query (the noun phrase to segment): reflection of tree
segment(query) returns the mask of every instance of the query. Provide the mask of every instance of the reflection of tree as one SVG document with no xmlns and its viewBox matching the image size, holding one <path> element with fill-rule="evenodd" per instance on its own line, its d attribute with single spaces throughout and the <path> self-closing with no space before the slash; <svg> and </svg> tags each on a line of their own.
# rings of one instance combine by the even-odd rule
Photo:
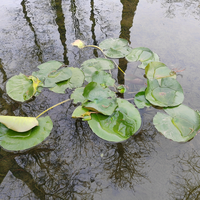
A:
<svg viewBox="0 0 200 200">
<path fill-rule="evenodd" d="M 58 24 L 58 30 L 60 35 L 60 39 L 64 49 L 63 55 L 64 59 L 64 62 L 67 66 L 69 63 L 67 55 L 67 52 L 66 37 L 65 19 L 63 12 L 62 5 L 62 0 L 54 0 L 51 2 L 52 4 L 56 10 L 56 21 L 55 19 L 57 26 Z"/>
<path fill-rule="evenodd" d="M 175 17 L 178 12 L 180 12 L 182 16 L 186 16 L 190 15 L 194 16 L 194 18 L 199 20 L 200 12 L 200 5 L 198 0 L 162 0 L 161 2 L 162 6 L 166 8 L 166 17 L 173 18 Z"/>
<path fill-rule="evenodd" d="M 121 0 L 121 2 L 123 5 L 122 15 L 121 26 L 121 32 L 119 37 L 128 40 L 130 43 L 130 28 L 132 27 L 134 15 L 138 4 L 139 0 Z M 127 68 L 127 63 L 128 63 L 126 59 L 119 59 L 119 65 L 121 69 L 125 72 Z M 118 83 L 120 84 L 124 84 L 124 75 L 119 69 L 118 71 Z"/>
<path fill-rule="evenodd" d="M 0 184 L 1 184 L 5 176 L 7 175 L 8 171 L 12 171 L 10 172 L 18 179 L 22 180 L 37 197 L 41 200 L 45 200 L 45 192 L 42 186 L 38 185 L 38 183 L 36 182 L 31 174 L 23 168 L 18 165 L 15 159 L 15 157 L 19 156 L 20 154 L 9 153 L 0 148 Z M 37 151 L 39 152 L 40 151 L 44 151 L 44 149 L 41 149 Z M 12 191 L 12 188 L 10 188 L 10 191 Z M 9 194 L 6 195 L 9 197 Z M 36 151 L 35 149 L 34 151 Z"/>
<path fill-rule="evenodd" d="M 27 9 L 26 6 L 27 0 L 23 0 L 21 3 L 23 10 L 24 16 L 30 28 L 34 35 L 34 39 L 35 45 L 36 45 L 38 50 L 37 53 L 38 59 L 41 63 L 43 61 L 42 58 L 42 52 L 39 42 L 35 29 L 32 23 L 31 24 L 31 19 L 28 15 Z"/>
<path fill-rule="evenodd" d="M 178 162 L 174 167 L 173 177 L 171 181 L 171 188 L 169 192 L 170 196 L 174 199 L 187 200 L 199 200 L 200 198 L 200 157 L 199 153 L 194 150 L 191 152 L 185 153 L 182 155 L 175 157 L 176 162 Z"/>
</svg>

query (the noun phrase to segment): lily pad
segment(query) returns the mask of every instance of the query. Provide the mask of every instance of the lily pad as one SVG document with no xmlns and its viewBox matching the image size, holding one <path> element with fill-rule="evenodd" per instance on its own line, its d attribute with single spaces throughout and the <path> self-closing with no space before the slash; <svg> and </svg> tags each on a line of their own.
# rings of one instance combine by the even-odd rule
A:
<svg viewBox="0 0 200 200">
<path fill-rule="evenodd" d="M 11 116 L 6 116 L 0 115 L 0 123 L 4 124 L 6 127 L 12 130 L 19 132 L 24 132 L 29 130 L 36 126 L 38 126 L 38 120 L 34 117 L 27 117 Z"/>
<path fill-rule="evenodd" d="M 85 88 L 83 87 L 79 87 L 81 88 L 76 88 L 71 95 L 71 99 L 74 99 L 73 103 L 77 104 L 79 102 L 83 103 L 86 99 L 85 98 L 83 95 L 83 92 Z"/>
<path fill-rule="evenodd" d="M 126 92 L 126 87 L 123 85 L 121 85 L 117 87 L 117 90 L 120 92 L 118 93 L 122 93 L 122 94 Z"/>
<path fill-rule="evenodd" d="M 72 71 L 72 75 L 70 79 L 68 80 L 57 83 L 56 82 L 56 86 L 52 88 L 49 89 L 52 91 L 58 93 L 65 93 L 65 91 L 67 88 L 72 89 L 76 88 L 81 87 L 84 81 L 84 76 L 83 72 L 80 69 L 76 68 L 70 67 L 68 68 Z"/>
<path fill-rule="evenodd" d="M 160 132 L 167 138 L 177 142 L 185 142 L 193 138 L 197 133 L 200 128 L 200 117 L 198 113 L 190 108 L 184 105 L 180 105 L 180 106 L 172 108 L 165 108 L 164 110 L 167 114 L 162 113 L 158 112 L 155 116 L 153 120 L 153 122 L 157 130 Z"/>
<path fill-rule="evenodd" d="M 118 106 L 117 108 L 111 116 L 107 116 L 100 114 L 92 114 L 92 118 L 89 122 L 88 120 L 89 125 L 95 134 L 101 138 L 108 141 L 117 142 L 121 142 L 128 139 L 131 136 L 138 131 L 141 125 L 141 119 L 140 114 L 136 108 L 133 105 L 127 101 L 123 99 L 117 99 Z"/>
<path fill-rule="evenodd" d="M 54 71 L 50 73 L 49 74 L 46 78 L 45 81 L 44 87 L 52 87 L 56 86 L 56 82 L 57 83 L 70 79 L 68 78 L 71 78 L 72 74 L 72 71 L 68 68 L 62 68 L 62 69 Z"/>
<path fill-rule="evenodd" d="M 37 77 L 43 82 L 48 76 L 50 74 L 53 72 L 54 72 L 62 66 L 64 65 L 64 64 L 58 61 L 52 60 L 47 62 L 46 62 L 38 66 L 37 68 L 41 69 L 40 70 L 32 73 L 33 76 Z"/>
<path fill-rule="evenodd" d="M 114 64 L 111 60 L 103 58 L 97 58 L 95 59 L 91 59 L 87 60 L 84 62 L 82 64 L 81 70 L 83 71 L 85 76 L 85 80 L 88 82 L 91 82 L 92 80 L 92 76 L 96 71 L 109 70 L 114 68 Z"/>
<path fill-rule="evenodd" d="M 90 82 L 85 88 L 83 94 L 83 95 L 88 101 L 83 104 L 83 106 L 90 110 L 97 112 L 103 113 L 105 115 L 111 115 L 117 106 L 116 97 L 115 93 L 108 88 L 105 88 L 103 87 L 99 84 L 95 82 Z"/>
<path fill-rule="evenodd" d="M 160 85 L 157 79 L 149 80 L 148 78 L 147 83 L 147 88 L 145 92 L 145 96 L 146 98 L 151 104 L 162 107 L 176 106 L 182 103 L 184 99 L 183 90 L 180 84 L 174 79 L 170 77 L 166 77 L 168 78 L 163 78 L 161 79 L 161 83 Z"/>
<path fill-rule="evenodd" d="M 47 116 L 38 119 L 39 125 L 28 131 L 19 133 L 10 129 L 9 129 L 1 123 L 0 124 L 0 138 L 1 138 L 0 142 L 0 146 L 1 146 L 5 149 L 13 151 L 16 151 L 28 149 L 37 145 L 43 141 L 48 137 L 53 127 L 53 124 L 49 116 Z"/>
<path fill-rule="evenodd" d="M 108 88 L 105 88 L 101 86 L 101 85 L 95 82 L 90 82 L 85 88 L 83 94 L 83 95 L 86 99 L 91 101 L 99 99 L 110 98 L 116 98 L 116 97 L 115 93 Z"/>
<path fill-rule="evenodd" d="M 147 78 L 150 79 L 156 79 L 160 82 L 159 83 L 161 82 L 161 78 L 171 77 L 172 78 L 176 79 L 176 74 L 173 73 L 164 63 L 158 62 L 152 62 L 148 64 L 145 69 L 145 73 Z"/>
<path fill-rule="evenodd" d="M 115 82 L 115 81 L 112 77 L 111 75 L 104 71 L 97 71 L 95 72 L 94 72 L 91 78 L 91 81 L 94 82 L 101 84 L 101 85 L 106 87 L 107 86 L 114 86 Z"/>
<path fill-rule="evenodd" d="M 137 93 L 134 98 L 134 102 L 139 109 L 141 109 L 145 107 L 150 107 L 151 105 L 149 101 L 145 98 L 145 91 L 141 91 Z"/>
<path fill-rule="evenodd" d="M 74 111 L 72 114 L 72 118 L 84 118 L 84 115 L 86 115 L 86 113 L 89 113 L 89 110 L 81 106 L 78 106 Z"/>
<path fill-rule="evenodd" d="M 142 62 L 138 67 L 138 68 L 145 69 L 145 68 L 149 63 L 154 62 L 154 61 L 159 62 L 159 56 L 155 53 L 153 51 L 153 57 L 152 58 Z"/>
<path fill-rule="evenodd" d="M 107 39 L 101 42 L 99 45 L 100 48 L 103 49 L 104 54 L 109 57 L 112 58 L 122 58 L 126 56 L 131 50 L 131 49 L 128 45 L 128 41 L 124 39 L 120 38 L 115 39 L 113 38 L 109 38 L 111 39 Z"/>
<path fill-rule="evenodd" d="M 34 96 L 37 91 L 37 87 L 39 86 L 40 80 L 37 78 L 32 76 L 28 77 L 23 74 L 19 73 L 21 74 L 14 76 L 9 79 L 6 85 L 6 91 L 9 96 L 14 100 L 21 102 L 28 100 Z"/>
<path fill-rule="evenodd" d="M 159 61 L 159 59 L 158 55 L 153 52 L 149 49 L 144 47 L 138 47 L 140 48 L 135 48 L 131 50 L 129 54 L 125 57 L 129 62 L 140 61 L 143 63 L 137 67 L 144 69 L 145 69 L 146 66 L 151 62 L 155 61 Z"/>
</svg>

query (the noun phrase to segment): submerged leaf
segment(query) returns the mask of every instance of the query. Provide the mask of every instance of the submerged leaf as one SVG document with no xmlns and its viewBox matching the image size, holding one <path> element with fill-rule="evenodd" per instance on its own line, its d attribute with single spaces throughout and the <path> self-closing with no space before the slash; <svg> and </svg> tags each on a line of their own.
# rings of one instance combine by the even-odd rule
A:
<svg viewBox="0 0 200 200">
<path fill-rule="evenodd" d="M 34 117 L 27 117 L 11 116 L 6 116 L 0 115 L 0 122 L 6 126 L 8 128 L 15 131 L 20 132 L 24 132 L 29 130 L 36 126 L 38 126 L 38 120 Z"/>
<path fill-rule="evenodd" d="M 180 105 L 180 106 L 172 108 L 166 108 L 164 109 L 167 114 L 162 113 L 158 112 L 155 116 L 153 120 L 153 122 L 157 130 L 160 132 L 167 138 L 177 142 L 185 142 L 193 138 L 197 133 L 200 128 L 200 117 L 198 113 L 190 108 L 184 105 Z"/>
<path fill-rule="evenodd" d="M 0 123 L 0 138 L 1 138 L 0 142 L 0 146 L 1 146 L 5 149 L 13 151 L 16 151 L 28 149 L 37 145 L 43 141 L 44 141 L 46 137 L 48 137 L 53 127 L 53 124 L 49 116 L 38 118 L 39 126 L 37 126 L 28 131 L 20 133 L 7 128 L 7 127 Z"/>
<path fill-rule="evenodd" d="M 140 114 L 136 108 L 130 103 L 127 101 L 123 99 L 117 99 L 118 106 L 117 108 L 111 116 L 107 116 L 100 114 L 92 114 L 92 120 L 88 121 L 89 125 L 95 134 L 101 138 L 108 141 L 117 142 L 121 142 L 127 139 L 131 136 L 138 131 L 141 125 L 141 119 Z"/>
</svg>

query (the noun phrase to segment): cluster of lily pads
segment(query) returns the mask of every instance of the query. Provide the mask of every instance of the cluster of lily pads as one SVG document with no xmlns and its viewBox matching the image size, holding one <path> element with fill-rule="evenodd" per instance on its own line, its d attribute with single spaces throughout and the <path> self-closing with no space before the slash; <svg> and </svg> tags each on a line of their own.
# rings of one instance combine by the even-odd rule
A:
<svg viewBox="0 0 200 200">
<path fill-rule="evenodd" d="M 73 89 L 71 98 L 59 103 L 43 112 L 36 117 L 0 116 L 0 145 L 5 149 L 14 151 L 28 149 L 42 142 L 51 132 L 53 124 L 49 116 L 40 117 L 46 112 L 56 106 L 71 100 L 78 105 L 71 116 L 74 118 L 80 118 L 84 121 L 87 121 L 90 127 L 96 135 L 105 140 L 115 142 L 121 142 L 126 140 L 140 129 L 141 125 L 141 117 L 138 109 L 152 106 L 161 107 L 166 113 L 158 112 L 154 117 L 153 122 L 157 130 L 168 138 L 178 142 L 184 142 L 189 140 L 195 136 L 200 128 L 200 113 L 182 104 L 184 98 L 183 89 L 176 79 L 176 72 L 171 70 L 164 64 L 159 61 L 158 55 L 147 48 L 141 47 L 132 49 L 128 44 L 127 40 L 119 38 L 115 39 L 111 38 L 103 41 L 98 46 L 90 45 L 86 45 L 80 40 L 76 40 L 73 44 L 81 49 L 88 47 L 93 47 L 102 51 L 104 58 L 100 58 L 90 59 L 83 62 L 80 69 L 66 66 L 62 63 L 57 61 L 49 61 L 38 66 L 39 70 L 34 72 L 29 76 L 22 74 L 14 76 L 7 81 L 6 87 L 6 91 L 10 98 L 17 101 L 22 102 L 26 101 L 40 94 L 43 88 L 47 88 L 51 91 L 57 93 L 65 93 L 66 89 Z M 145 70 L 145 74 L 147 79 L 147 87 L 142 89 L 136 94 L 134 99 L 135 105 L 124 99 L 118 98 L 116 94 L 118 92 L 124 93 L 126 90 L 124 86 L 117 86 L 112 76 L 111 70 L 115 68 L 116 62 L 111 59 L 118 58 L 125 58 L 130 62 L 141 61 L 141 63 L 138 67 Z M 121 68 L 117 67 L 123 72 Z"/>
</svg>

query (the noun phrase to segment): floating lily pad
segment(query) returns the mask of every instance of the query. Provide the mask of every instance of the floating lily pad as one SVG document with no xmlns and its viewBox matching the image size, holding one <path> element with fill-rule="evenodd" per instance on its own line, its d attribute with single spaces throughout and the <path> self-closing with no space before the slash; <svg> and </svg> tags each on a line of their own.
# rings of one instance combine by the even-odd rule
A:
<svg viewBox="0 0 200 200">
<path fill-rule="evenodd" d="M 98 71 L 94 72 L 91 78 L 91 81 L 94 82 L 101 84 L 103 86 L 114 86 L 115 81 L 112 77 L 111 75 L 104 71 Z"/>
<path fill-rule="evenodd" d="M 61 81 L 63 82 L 56 83 L 56 86 L 52 88 L 49 89 L 52 91 L 58 93 L 65 93 L 65 91 L 67 88 L 72 89 L 76 88 L 81 87 L 84 81 L 84 76 L 83 72 L 80 69 L 76 68 L 70 67 L 68 68 L 72 71 L 72 75 L 70 79 L 66 81 Z"/>
<path fill-rule="evenodd" d="M 149 63 L 145 69 L 145 73 L 147 78 L 150 79 L 156 79 L 160 82 L 159 83 L 161 82 L 161 78 L 171 77 L 172 78 L 176 79 L 176 74 L 173 73 L 164 63 L 158 62 L 153 62 Z"/>
<path fill-rule="evenodd" d="M 86 99 L 85 98 L 83 95 L 83 92 L 85 88 L 83 87 L 79 87 L 81 88 L 76 88 L 71 95 L 71 99 L 74 99 L 73 103 L 74 102 L 76 104 L 79 102 L 83 103 Z"/>
<path fill-rule="evenodd" d="M 146 66 L 151 62 L 155 61 L 159 61 L 159 59 L 158 55 L 153 52 L 149 49 L 144 47 L 138 47 L 140 48 L 135 48 L 130 51 L 130 52 L 126 57 L 126 58 L 129 62 L 140 61 L 143 63 L 137 67 L 144 69 L 145 69 Z"/>
<path fill-rule="evenodd" d="M 37 91 L 37 87 L 39 86 L 40 80 L 37 78 L 32 76 L 28 77 L 23 74 L 19 73 L 21 74 L 14 76 L 8 80 L 7 84 L 6 85 L 6 91 L 9 96 L 13 99 L 17 101 L 23 102 L 27 100 L 28 100 L 34 96 Z"/>
<path fill-rule="evenodd" d="M 109 38 L 111 39 L 107 39 L 101 42 L 99 45 L 100 48 L 103 49 L 105 55 L 111 58 L 122 58 L 126 56 L 131 50 L 131 49 L 128 45 L 128 41 L 124 39 L 120 38 L 115 39 L 113 38 Z"/>
<path fill-rule="evenodd" d="M 38 126 L 38 120 L 34 117 L 27 117 L 11 116 L 6 116 L 0 115 L 0 123 L 4 124 L 6 127 L 12 130 L 19 132 L 24 132 L 29 130 L 36 126 Z"/>
<path fill-rule="evenodd" d="M 46 62 L 38 66 L 37 68 L 41 69 L 40 70 L 32 73 L 33 76 L 37 77 L 43 82 L 48 76 L 49 75 L 53 72 L 54 72 L 62 66 L 64 65 L 64 64 L 58 61 L 52 60 L 47 62 Z"/>
<path fill-rule="evenodd" d="M 176 106 L 182 103 L 184 99 L 183 90 L 180 84 L 174 79 L 170 77 L 166 77 L 168 78 L 163 78 L 161 79 L 161 83 L 160 85 L 157 79 L 149 80 L 148 78 L 147 83 L 147 88 L 145 92 L 145 96 L 146 98 L 151 104 L 162 107 Z"/>
<path fill-rule="evenodd" d="M 177 142 L 185 142 L 193 138 L 197 133 L 200 128 L 200 117 L 198 113 L 190 108 L 184 105 L 180 105 L 180 106 L 172 108 L 166 108 L 164 109 L 167 114 L 158 112 L 155 116 L 153 120 L 153 122 L 157 130 L 160 132 L 167 138 Z"/>
<path fill-rule="evenodd" d="M 89 122 L 88 120 L 89 125 L 95 134 L 101 138 L 108 141 L 117 142 L 121 142 L 128 139 L 131 136 L 138 131 L 141 125 L 141 119 L 140 114 L 136 108 L 130 103 L 127 101 L 123 99 L 117 99 L 118 105 L 117 109 L 114 112 L 111 116 L 107 116 L 100 114 L 92 114 L 92 118 Z"/>
<path fill-rule="evenodd" d="M 99 99 L 110 98 L 116 98 L 116 97 L 115 93 L 108 88 L 105 88 L 103 87 L 99 84 L 95 82 L 90 82 L 85 88 L 83 94 L 83 96 L 87 99 L 91 101 Z"/>
<path fill-rule="evenodd" d="M 81 69 L 84 73 L 85 77 L 85 79 L 87 82 L 91 82 L 92 80 L 92 76 L 96 71 L 109 70 L 114 68 L 114 64 L 111 60 L 103 58 L 98 58 L 94 59 L 90 59 L 82 63 L 82 65 Z"/>
<path fill-rule="evenodd" d="M 46 137 L 48 137 L 52 129 L 53 125 L 53 124 L 49 116 L 47 116 L 38 119 L 39 125 L 28 131 L 24 132 L 17 132 L 10 129 L 9 129 L 1 123 L 0 124 L 0 146 L 1 146 L 5 149 L 13 151 L 16 151 L 28 149 L 39 144 L 40 143 L 45 140 Z"/>
<path fill-rule="evenodd" d="M 83 118 L 84 116 L 84 114 L 89 113 L 89 110 L 81 106 L 78 106 L 74 111 L 72 114 L 72 118 Z"/>
<path fill-rule="evenodd" d="M 56 86 L 56 82 L 57 83 L 70 79 L 68 78 L 71 78 L 72 74 L 72 71 L 68 68 L 62 68 L 62 69 L 54 71 L 50 73 L 49 74 L 46 78 L 45 81 L 44 87 L 52 87 Z"/>
<path fill-rule="evenodd" d="M 141 91 L 137 93 L 134 98 L 134 102 L 139 109 L 141 109 L 145 107 L 150 107 L 151 106 L 150 102 L 146 99 L 145 95 L 145 91 Z"/>
<path fill-rule="evenodd" d="M 86 108 L 93 111 L 101 113 L 105 115 L 111 115 L 114 111 L 116 109 L 117 105 L 116 99 L 110 99 L 104 98 L 106 99 L 96 99 L 90 102 L 90 101 L 87 102 L 83 104 L 82 105 Z"/>
<path fill-rule="evenodd" d="M 111 115 L 117 106 L 116 97 L 115 93 L 108 88 L 105 88 L 103 87 L 99 84 L 95 82 L 90 82 L 85 88 L 83 94 L 83 95 L 88 101 L 83 104 L 83 106 L 90 110 L 97 112 L 103 113 L 105 115 Z"/>
<path fill-rule="evenodd" d="M 145 69 L 145 68 L 149 63 L 154 62 L 154 61 L 159 62 L 159 56 L 155 53 L 153 51 L 153 57 L 152 58 L 142 62 L 138 67 L 138 68 Z"/>
</svg>

